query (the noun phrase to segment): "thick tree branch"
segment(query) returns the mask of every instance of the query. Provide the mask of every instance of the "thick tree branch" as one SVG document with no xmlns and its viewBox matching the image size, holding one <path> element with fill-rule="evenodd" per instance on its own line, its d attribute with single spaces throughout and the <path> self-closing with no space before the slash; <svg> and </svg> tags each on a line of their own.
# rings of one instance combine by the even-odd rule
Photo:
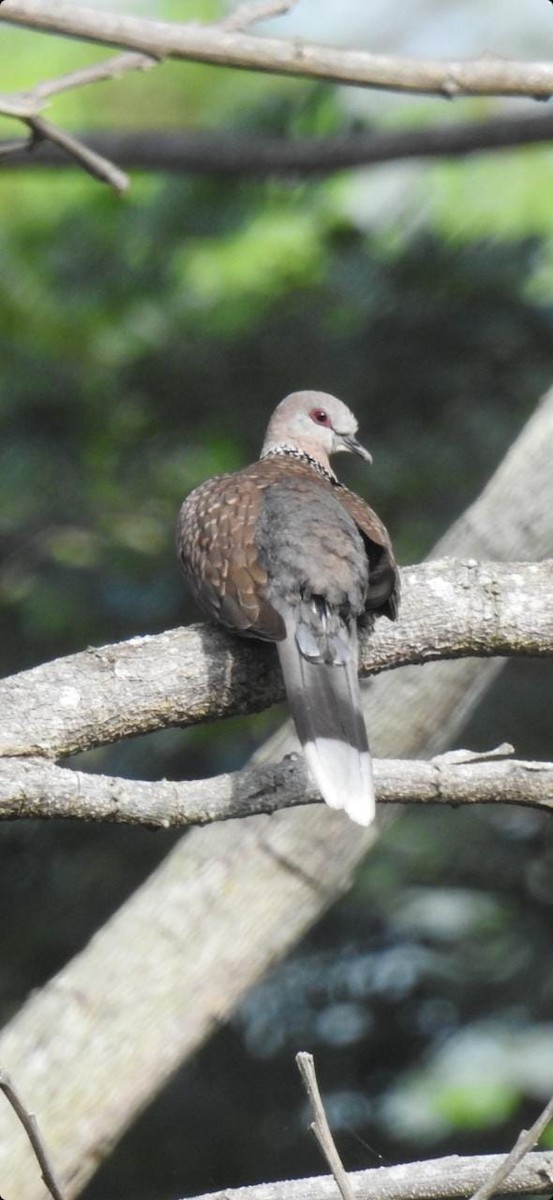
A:
<svg viewBox="0 0 553 1200">
<path fill-rule="evenodd" d="M 0 755 L 57 757 L 172 725 L 188 725 L 238 713 L 257 711 L 283 698 L 283 687 L 274 647 L 244 642 L 210 626 L 195 626 L 94 649 L 52 662 L 0 682 Z M 362 635 L 360 651 L 360 674 L 365 675 L 408 664 L 471 656 L 546 655 L 553 654 L 553 561 L 517 564 L 478 564 L 471 560 L 443 560 L 404 570 L 401 618 L 395 625 L 382 618 L 373 632 Z"/>
<path fill-rule="evenodd" d="M 354 1189 L 356 1200 L 466 1200 L 504 1161 L 504 1156 L 497 1155 L 470 1157 L 451 1156 L 444 1158 L 351 1172 L 349 1176 Z M 334 1178 L 330 1175 L 223 1190 L 195 1197 L 194 1200 L 335 1200 L 337 1192 Z M 535 1152 L 527 1155 L 522 1163 L 516 1167 L 502 1185 L 502 1195 L 550 1194 L 553 1181 L 553 1152 Z"/>
<path fill-rule="evenodd" d="M 255 981 L 287 951 L 330 903 L 349 886 L 352 873 L 378 835 L 375 825 L 365 833 L 323 806 L 309 806 L 246 821 L 228 821 L 186 833 L 159 867 L 87 946 L 27 1003 L 0 1034 L 0 1060 L 34 1102 L 68 1197 L 74 1196 L 97 1167 L 107 1149 L 182 1062 L 225 1019 Z M 553 392 L 546 395 L 483 492 L 440 542 L 434 557 L 453 554 L 492 559 L 539 559 L 551 553 L 553 534 Z M 364 701 L 375 754 L 426 757 L 446 748 L 503 664 L 501 660 L 470 659 L 387 673 L 372 682 Z M 39 1200 L 35 1168 L 0 1108 L 0 1175 L 4 1189 L 21 1200 Z M 292 749 L 285 733 L 263 749 L 273 761 Z M 412 1167 L 401 1168 L 403 1189 L 409 1191 Z M 74 704 L 75 694 L 61 691 L 57 703 Z M 159 677 L 159 693 L 162 697 L 165 679 Z M 471 1193 L 483 1177 L 471 1182 Z"/>
<path fill-rule="evenodd" d="M 136 781 L 74 771 L 37 758 L 0 758 L 0 819 L 53 818 L 145 825 L 155 828 L 176 828 L 259 814 L 269 814 L 283 808 L 321 801 L 319 793 L 307 775 L 301 756 L 287 756 L 280 762 L 197 781 Z M 496 755 L 466 755 L 459 758 L 438 757 L 430 761 L 377 759 L 374 764 L 377 799 L 384 803 L 451 804 L 520 804 L 553 812 L 553 763 L 520 761 Z"/>
<path fill-rule="evenodd" d="M 232 131 L 210 132 L 153 130 L 143 131 L 87 131 L 79 135 L 81 140 L 96 153 L 119 163 L 127 169 L 237 176 L 289 176 L 320 175 L 339 170 L 397 160 L 454 157 L 548 142 L 553 139 L 553 113 L 546 111 L 537 115 L 502 116 L 483 121 L 448 123 L 423 128 L 317 138 L 287 138 L 248 136 Z M 36 145 L 33 155 L 19 152 L 28 150 L 28 145 L 12 139 L 0 143 L 0 155 L 11 154 L 11 167 L 66 167 L 72 164 L 53 144 Z"/>
<path fill-rule="evenodd" d="M 136 51 L 162 58 L 171 58 L 311 78 L 397 91 L 432 94 L 450 98 L 460 95 L 489 95 L 524 96 L 548 100 L 553 93 L 553 63 L 510 61 L 487 55 L 475 60 L 453 61 L 412 59 L 353 50 L 343 50 L 299 41 L 261 37 L 220 25 L 180 24 L 79 7 L 61 2 L 48 5 L 42 0 L 5 0 L 0 9 L 0 20 L 28 28 Z"/>
</svg>

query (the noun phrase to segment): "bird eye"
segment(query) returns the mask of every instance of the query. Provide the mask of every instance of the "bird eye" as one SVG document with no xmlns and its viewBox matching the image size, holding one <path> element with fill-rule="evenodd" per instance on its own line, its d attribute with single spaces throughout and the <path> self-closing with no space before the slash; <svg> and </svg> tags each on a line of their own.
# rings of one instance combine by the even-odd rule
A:
<svg viewBox="0 0 553 1200">
<path fill-rule="evenodd" d="M 319 425 L 330 427 L 331 425 L 330 419 L 327 412 L 321 408 L 316 408 L 311 411 L 310 415 L 313 421 Z"/>
</svg>

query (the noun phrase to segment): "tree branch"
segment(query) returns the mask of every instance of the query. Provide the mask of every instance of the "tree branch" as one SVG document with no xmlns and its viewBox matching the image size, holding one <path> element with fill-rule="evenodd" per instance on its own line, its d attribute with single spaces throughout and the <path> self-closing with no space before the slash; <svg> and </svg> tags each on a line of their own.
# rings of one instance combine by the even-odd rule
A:
<svg viewBox="0 0 553 1200">
<path fill-rule="evenodd" d="M 30 89 L 14 93 L 0 93 L 0 115 L 23 119 L 39 115 L 49 99 L 61 93 L 94 83 L 111 80 L 131 70 L 146 70 L 156 65 L 159 59 L 149 54 L 137 53 L 125 53 L 112 57 L 97 64 L 70 72 L 50 80 L 42 81 Z"/>
<path fill-rule="evenodd" d="M 205 62 L 223 66 L 318 79 L 390 90 L 438 95 L 449 99 L 461 95 L 488 95 L 525 96 L 535 99 L 549 99 L 553 93 L 553 64 L 546 62 L 524 62 L 503 60 L 494 56 L 483 56 L 475 60 L 446 60 L 405 58 L 305 43 L 295 39 L 279 39 L 256 36 L 219 25 L 180 24 L 78 7 L 61 2 L 48 6 L 41 0 L 5 0 L 0 9 L 0 21 L 50 33 L 133 50 L 158 57 Z"/>
<path fill-rule="evenodd" d="M 128 188 L 130 182 L 128 176 L 106 158 L 98 154 L 74 136 L 64 131 L 42 117 L 37 116 L 25 119 L 34 136 L 28 148 L 30 151 L 39 140 L 46 140 L 56 145 L 96 179 L 113 187 L 119 194 L 123 194 Z"/>
<path fill-rule="evenodd" d="M 521 1131 L 511 1151 L 485 1181 L 476 1190 L 471 1200 L 489 1200 L 493 1195 L 504 1194 L 505 1184 L 518 1164 L 526 1157 L 546 1131 L 553 1119 L 553 1098 L 552 1096 L 535 1121 L 529 1129 Z"/>
<path fill-rule="evenodd" d="M 352 1185 L 343 1165 L 332 1135 L 320 1093 L 316 1075 L 313 1056 L 305 1052 L 299 1052 L 296 1056 L 296 1063 L 300 1072 L 314 1116 L 310 1129 L 314 1134 L 324 1155 L 343 1200 L 354 1200 L 354 1194 Z"/>
<path fill-rule="evenodd" d="M 80 137 L 91 149 L 129 169 L 237 176 L 289 176 L 322 175 L 334 171 L 398 160 L 465 156 L 480 152 L 509 149 L 523 145 L 546 143 L 553 139 L 553 113 L 547 111 L 536 116 L 527 114 L 479 121 L 440 124 L 424 128 L 318 138 L 287 138 L 247 136 L 232 131 L 210 132 L 149 130 L 145 131 L 86 131 Z M 12 154 L 12 167 L 66 167 L 71 165 L 66 156 L 50 144 L 37 145 L 35 154 L 14 156 L 29 148 L 14 139 L 0 142 L 0 155 Z"/>
<path fill-rule="evenodd" d="M 504 1162 L 504 1155 L 479 1155 L 471 1157 L 451 1156 L 439 1159 L 370 1169 L 348 1173 L 357 1200 L 464 1200 L 472 1195 L 479 1185 Z M 310 1178 L 282 1181 L 224 1190 L 195 1197 L 194 1200 L 336 1200 L 336 1184 L 332 1176 L 320 1176 Z M 516 1167 L 502 1186 L 502 1195 L 550 1194 L 553 1181 L 553 1152 L 536 1152 L 526 1156 L 523 1163 Z"/>
<path fill-rule="evenodd" d="M 286 756 L 282 761 L 204 780 L 179 782 L 167 781 L 148 782 L 84 773 L 55 765 L 41 758 L 0 758 L 0 819 L 69 819 L 142 825 L 154 828 L 180 828 L 276 811 L 284 808 L 321 801 L 319 794 L 307 773 L 301 756 Z M 376 759 L 374 765 L 377 800 L 386 804 L 519 804 L 553 812 L 553 763 L 523 761 L 482 754 L 462 755 L 461 760 L 439 757 L 432 760 Z"/>
<path fill-rule="evenodd" d="M 43 1115 L 49 1144 L 70 1198 L 76 1194 L 117 1139 L 177 1068 L 231 1012 L 247 991 L 304 934 L 320 913 L 350 886 L 352 874 L 378 835 L 377 826 L 363 832 L 340 815 L 318 805 L 245 821 L 230 821 L 191 831 L 175 845 L 158 868 L 82 950 L 44 988 L 34 994 L 0 1034 L 0 1059 Z M 442 538 L 435 553 L 497 559 L 540 558 L 551 552 L 553 529 L 553 391 L 545 396 L 480 496 Z M 417 666 L 377 678 L 366 692 L 364 705 L 375 753 L 427 757 L 447 747 L 502 666 L 501 660 L 471 660 Z M 0 1177 L 6 1194 L 34 1195 L 35 1173 L 0 1106 Z M 416 1167 L 399 1167 L 395 1185 L 417 1200 L 410 1183 L 417 1178 Z M 290 739 L 282 733 L 262 749 L 273 760 L 290 750 Z M 13 726 L 5 705 L 0 710 L 24 746 L 24 696 L 29 694 L 29 679 L 22 685 L 20 725 Z M 455 1158 L 442 1178 L 442 1196 L 457 1186 L 461 1177 Z M 80 695 L 64 685 L 56 695 L 56 707 L 70 709 Z M 163 656 L 158 673 L 158 704 L 165 693 L 167 659 Z M 100 681 L 125 668 L 122 662 L 105 660 Z M 307 1195 L 303 1182 L 287 1185 L 295 1197 Z M 463 1194 L 469 1196 L 484 1178 L 483 1172 Z M 134 670 L 143 671 L 146 664 L 137 657 Z M 144 962 L 148 962 L 148 988 L 144 987 Z M 41 726 L 36 710 L 33 733 Z M 486 1175 L 493 1164 L 484 1159 Z M 42 717 L 50 720 L 46 702 Z"/>
<path fill-rule="evenodd" d="M 91 175 L 122 193 L 128 188 L 129 178 L 103 155 L 87 147 L 79 138 L 63 131 L 39 115 L 48 99 L 63 92 L 82 86 L 114 78 L 129 70 L 144 70 L 154 65 L 158 60 L 146 54 L 127 53 L 109 59 L 101 63 L 69 73 L 52 80 L 40 83 L 29 91 L 0 96 L 0 114 L 22 120 L 31 129 L 31 137 L 26 143 L 0 146 L 0 156 L 5 157 L 19 150 L 27 152 L 34 150 L 40 142 L 50 142 L 75 161 Z"/>
<path fill-rule="evenodd" d="M 242 641 L 210 626 L 191 626 L 82 652 L 0 681 L 0 756 L 44 756 L 54 758 L 169 726 L 193 724 L 238 713 L 258 711 L 283 698 L 283 684 L 274 647 Z M 360 673 L 366 676 L 406 664 L 453 658 L 516 655 L 550 656 L 553 652 L 553 562 L 478 564 L 471 560 L 444 560 L 406 569 L 403 573 L 404 592 L 400 618 L 396 624 L 381 619 L 372 633 L 363 633 L 360 645 Z"/>
<path fill-rule="evenodd" d="M 221 22 L 221 26 L 227 30 L 238 30 L 242 31 L 250 25 L 287 13 L 295 7 L 297 0 L 253 0 L 253 2 L 242 3 Z"/>
<path fill-rule="evenodd" d="M 5 1095 L 21 1124 L 26 1134 L 40 1168 L 43 1181 L 53 1200 L 64 1200 L 62 1193 L 59 1186 L 45 1145 L 40 1132 L 36 1116 L 27 1110 L 12 1080 L 6 1071 L 0 1068 L 0 1089 Z"/>
</svg>

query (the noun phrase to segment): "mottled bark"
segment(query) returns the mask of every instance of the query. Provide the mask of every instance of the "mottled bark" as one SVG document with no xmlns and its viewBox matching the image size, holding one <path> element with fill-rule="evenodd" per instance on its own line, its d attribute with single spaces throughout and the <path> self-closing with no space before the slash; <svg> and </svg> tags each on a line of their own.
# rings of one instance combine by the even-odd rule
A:
<svg viewBox="0 0 553 1200">
<path fill-rule="evenodd" d="M 231 636 L 211 626 L 194 626 L 90 650 L 48 663 L 0 681 L 0 756 L 41 755 L 57 757 L 172 725 L 185 725 L 264 708 L 284 697 L 282 679 L 273 647 Z M 373 631 L 362 634 L 360 650 L 360 674 L 366 675 L 397 667 L 465 656 L 487 657 L 497 655 L 550 655 L 553 651 L 553 560 L 537 564 L 504 564 L 446 560 L 403 571 L 403 597 L 399 621 L 378 620 Z"/>
<path fill-rule="evenodd" d="M 501 1155 L 480 1155 L 472 1157 L 451 1156 L 439 1159 L 376 1168 L 348 1173 L 354 1187 L 356 1200 L 464 1200 L 472 1197 L 476 1190 L 503 1160 Z M 336 1200 L 337 1192 L 336 1184 L 332 1176 L 319 1176 L 298 1180 L 290 1180 L 232 1189 L 197 1196 L 193 1200 Z M 514 1170 L 502 1187 L 502 1195 L 550 1195 L 553 1179 L 553 1151 L 529 1153 L 522 1163 Z"/>
</svg>

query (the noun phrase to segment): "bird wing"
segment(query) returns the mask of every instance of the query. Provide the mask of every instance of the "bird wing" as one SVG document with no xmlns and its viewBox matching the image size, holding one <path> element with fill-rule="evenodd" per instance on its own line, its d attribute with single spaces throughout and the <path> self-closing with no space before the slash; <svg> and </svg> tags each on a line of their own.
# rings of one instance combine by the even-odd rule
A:
<svg viewBox="0 0 553 1200">
<path fill-rule="evenodd" d="M 196 600 L 208 615 L 218 620 L 229 630 L 271 641 L 279 641 L 286 636 L 283 620 L 267 599 L 268 573 L 259 560 L 256 531 L 263 494 L 262 482 L 255 471 L 247 470 L 213 478 L 194 490 L 182 505 L 177 523 L 177 547 L 180 560 Z"/>
<path fill-rule="evenodd" d="M 341 484 L 336 487 L 335 495 L 346 509 L 355 522 L 363 538 L 369 562 L 369 582 L 366 606 L 368 612 L 385 615 L 394 621 L 397 617 L 400 597 L 400 578 L 387 529 L 372 508 L 360 497 Z"/>
</svg>

